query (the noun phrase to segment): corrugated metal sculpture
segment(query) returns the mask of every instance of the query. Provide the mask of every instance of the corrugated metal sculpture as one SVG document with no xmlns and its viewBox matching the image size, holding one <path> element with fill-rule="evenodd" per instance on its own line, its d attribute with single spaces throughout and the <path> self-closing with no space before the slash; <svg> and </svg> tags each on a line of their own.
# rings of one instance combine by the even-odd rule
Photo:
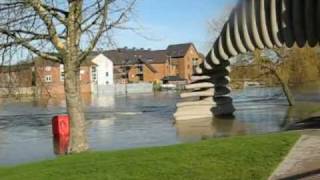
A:
<svg viewBox="0 0 320 180">
<path fill-rule="evenodd" d="M 182 98 L 199 97 L 200 100 L 183 102 L 177 104 L 177 111 L 174 116 L 176 120 L 181 120 L 207 117 L 212 116 L 232 115 L 235 110 L 232 99 L 229 95 L 231 90 L 228 86 L 230 80 L 229 76 L 230 68 L 230 58 L 234 57 L 240 54 L 253 51 L 257 49 L 261 49 L 279 47 L 285 46 L 290 48 L 295 44 L 299 47 L 303 47 L 308 44 L 311 47 L 316 46 L 320 39 L 320 0 L 240 0 L 231 13 L 229 19 L 225 24 L 220 35 L 215 42 L 211 50 L 208 54 L 205 60 L 197 69 L 192 79 L 192 83 L 186 86 L 186 89 L 193 90 L 192 92 L 180 94 Z"/>
</svg>

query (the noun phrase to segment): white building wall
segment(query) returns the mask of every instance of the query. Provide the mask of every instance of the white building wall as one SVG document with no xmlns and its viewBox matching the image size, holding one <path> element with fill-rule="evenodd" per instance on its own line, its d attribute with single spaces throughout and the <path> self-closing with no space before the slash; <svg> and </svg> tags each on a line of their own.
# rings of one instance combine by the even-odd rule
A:
<svg viewBox="0 0 320 180">
<path fill-rule="evenodd" d="M 113 70 L 113 62 L 108 58 L 102 54 L 101 54 L 97 56 L 91 61 L 97 65 L 97 80 L 96 82 L 98 86 L 109 85 L 113 85 L 114 83 L 113 75 L 114 77 Z"/>
</svg>

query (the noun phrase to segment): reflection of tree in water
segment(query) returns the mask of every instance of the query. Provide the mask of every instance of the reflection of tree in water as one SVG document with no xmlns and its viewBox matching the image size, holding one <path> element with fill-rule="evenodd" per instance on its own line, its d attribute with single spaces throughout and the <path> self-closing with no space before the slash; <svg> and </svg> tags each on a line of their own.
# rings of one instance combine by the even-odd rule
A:
<svg viewBox="0 0 320 180">
<path fill-rule="evenodd" d="M 311 127 L 317 128 L 319 127 L 320 117 L 320 103 L 312 102 L 298 102 L 296 106 L 290 107 L 289 108 L 288 107 L 287 114 L 282 125 L 280 126 L 286 129 L 290 129 L 295 126 L 299 125 L 298 129 L 309 128 L 313 128 Z M 298 124 L 302 122 L 305 122 L 305 124 Z"/>
<path fill-rule="evenodd" d="M 52 97 L 53 96 L 43 96 L 35 98 L 33 105 L 36 107 L 66 107 L 65 95 L 61 94 L 62 95 L 56 95 Z M 82 98 L 84 105 L 91 105 L 92 103 L 92 95 L 89 93 L 83 93 L 82 96 Z"/>
<path fill-rule="evenodd" d="M 177 122 L 176 127 L 178 137 L 184 141 L 204 139 L 212 137 L 219 137 L 239 135 L 250 134 L 258 134 L 285 130 L 286 126 L 296 121 L 306 119 L 309 117 L 313 116 L 313 113 L 320 109 L 320 104 L 307 102 L 297 102 L 296 106 L 290 107 L 277 101 L 261 101 L 257 102 L 245 102 L 236 104 L 240 107 L 236 112 L 234 118 L 228 119 L 221 119 L 217 118 L 186 121 Z"/>
</svg>

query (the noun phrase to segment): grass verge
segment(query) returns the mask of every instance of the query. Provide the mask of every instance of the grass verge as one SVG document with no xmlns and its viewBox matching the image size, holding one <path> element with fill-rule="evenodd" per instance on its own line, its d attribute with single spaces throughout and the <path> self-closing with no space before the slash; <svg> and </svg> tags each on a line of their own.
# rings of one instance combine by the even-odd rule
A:
<svg viewBox="0 0 320 180">
<path fill-rule="evenodd" d="M 158 179 L 175 179 L 179 180 L 194 179 L 200 180 L 215 179 L 266 179 L 281 161 L 299 137 L 298 133 L 284 133 L 253 136 L 236 137 L 219 139 L 208 140 L 190 144 L 183 144 L 164 147 L 146 148 L 108 152 L 92 152 L 69 156 L 61 157 L 54 160 L 45 161 L 37 163 L 21 165 L 13 167 L 0 168 L 0 179 L 4 180 L 9 179 L 16 179 L 20 180 L 25 179 L 78 179 L 108 179 L 112 180 L 125 179 L 147 180 Z"/>
</svg>

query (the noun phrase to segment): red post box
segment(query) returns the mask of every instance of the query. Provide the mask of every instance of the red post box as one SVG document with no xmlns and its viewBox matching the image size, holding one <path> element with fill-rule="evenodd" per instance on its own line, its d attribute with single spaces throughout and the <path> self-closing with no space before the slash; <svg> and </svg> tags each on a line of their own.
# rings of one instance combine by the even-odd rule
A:
<svg viewBox="0 0 320 180">
<path fill-rule="evenodd" d="M 60 115 L 53 117 L 52 122 L 52 131 L 54 136 L 56 137 L 67 136 L 69 137 L 70 132 L 70 128 L 69 117 L 68 115 Z"/>
</svg>

